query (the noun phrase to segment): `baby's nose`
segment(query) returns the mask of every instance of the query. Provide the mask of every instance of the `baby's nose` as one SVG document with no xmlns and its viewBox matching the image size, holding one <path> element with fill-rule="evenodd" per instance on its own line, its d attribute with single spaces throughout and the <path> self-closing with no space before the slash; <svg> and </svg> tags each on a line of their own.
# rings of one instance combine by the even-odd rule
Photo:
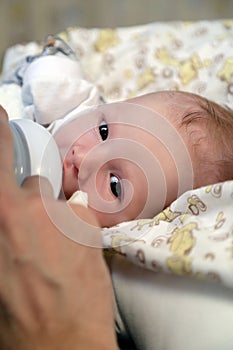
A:
<svg viewBox="0 0 233 350">
<path fill-rule="evenodd" d="M 74 145 L 76 146 L 72 146 L 72 151 L 71 149 L 72 157 L 77 157 L 78 153 L 78 146 Z"/>
<path fill-rule="evenodd" d="M 71 150 L 71 156 L 73 161 L 78 168 L 80 168 L 80 166 L 85 156 L 85 154 L 83 150 L 79 147 L 76 145 L 74 145 Z"/>
<path fill-rule="evenodd" d="M 85 177 L 89 175 L 90 175 L 91 172 L 93 172 L 97 165 L 96 163 L 99 163 L 97 159 L 94 159 L 96 158 L 92 156 L 91 152 L 89 153 L 90 150 L 86 147 L 85 148 L 81 146 L 75 145 L 72 148 L 72 156 L 74 163 L 79 170 L 81 170 L 83 176 Z"/>
</svg>

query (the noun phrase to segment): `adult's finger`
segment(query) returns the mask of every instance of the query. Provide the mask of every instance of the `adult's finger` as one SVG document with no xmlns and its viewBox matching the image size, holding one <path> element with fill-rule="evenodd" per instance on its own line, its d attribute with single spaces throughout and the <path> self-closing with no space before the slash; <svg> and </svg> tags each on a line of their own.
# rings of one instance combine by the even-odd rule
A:
<svg viewBox="0 0 233 350">
<path fill-rule="evenodd" d="M 38 195 L 53 198 L 54 196 L 53 189 L 51 184 L 47 178 L 39 176 L 31 176 L 26 178 L 21 186 L 29 195 Z"/>
<path fill-rule="evenodd" d="M 1 186 L 3 187 L 5 186 L 3 182 L 4 181 L 2 177 L 3 175 L 5 179 L 14 178 L 13 165 L 14 159 L 13 138 L 9 125 L 7 112 L 5 111 L 3 107 L 0 106 L 0 166 Z"/>
</svg>

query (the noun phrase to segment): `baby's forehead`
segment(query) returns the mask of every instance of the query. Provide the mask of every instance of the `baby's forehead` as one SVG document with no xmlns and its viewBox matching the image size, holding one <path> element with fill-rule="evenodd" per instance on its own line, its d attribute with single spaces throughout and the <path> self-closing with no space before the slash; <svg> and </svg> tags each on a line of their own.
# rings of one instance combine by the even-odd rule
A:
<svg viewBox="0 0 233 350">
<path fill-rule="evenodd" d="M 154 93 L 139 97 L 132 102 L 144 105 L 147 108 L 151 108 L 155 113 L 159 113 L 161 117 L 167 120 L 171 127 L 175 129 L 188 147 L 201 141 L 203 145 L 208 130 L 206 121 L 209 119 L 205 116 L 209 114 L 206 100 L 200 96 L 191 93 L 175 91 L 164 91 Z"/>
<path fill-rule="evenodd" d="M 191 93 L 184 92 L 178 91 L 161 91 L 144 95 L 128 100 L 126 102 L 140 105 L 152 110 L 168 120 L 173 123 L 177 123 L 181 122 L 185 115 L 190 114 L 199 110 L 201 111 L 201 104 L 202 98 Z"/>
<path fill-rule="evenodd" d="M 103 113 L 103 117 L 107 116 L 106 121 L 109 126 L 109 132 L 110 140 L 116 138 L 124 138 L 136 141 L 156 151 L 159 144 L 162 144 L 170 149 L 176 144 L 185 145 L 181 142 L 184 142 L 182 135 L 183 131 L 178 129 L 170 116 L 176 115 L 180 114 L 172 108 L 172 113 L 170 113 L 171 109 L 169 103 L 166 103 L 168 94 L 149 94 L 151 95 L 146 95 L 123 102 L 119 102 L 103 106 L 102 109 Z M 180 110 L 182 104 L 177 104 L 177 110 Z"/>
<path fill-rule="evenodd" d="M 105 120 L 110 126 L 111 123 L 121 125 L 121 128 L 118 127 L 117 132 L 117 137 L 132 137 L 131 132 L 135 133 L 135 137 L 144 137 L 141 132 L 143 131 L 156 136 L 157 137 L 162 134 L 166 134 L 173 129 L 183 138 L 187 139 L 187 128 L 182 126 L 182 124 L 186 117 L 201 113 L 201 99 L 192 94 L 188 93 L 173 91 L 164 91 L 162 92 L 157 92 L 144 95 L 131 99 L 125 101 L 107 104 L 100 107 L 101 120 Z M 200 127 L 194 123 L 193 127 L 196 130 Z M 133 126 L 135 130 L 129 130 L 129 126 Z M 130 134 L 127 134 L 128 130 Z"/>
</svg>

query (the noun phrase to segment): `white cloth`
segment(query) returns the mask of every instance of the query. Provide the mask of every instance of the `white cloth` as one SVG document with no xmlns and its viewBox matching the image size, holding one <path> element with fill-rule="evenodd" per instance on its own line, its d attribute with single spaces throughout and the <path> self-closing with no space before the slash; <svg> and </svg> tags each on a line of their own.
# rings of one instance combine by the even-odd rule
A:
<svg viewBox="0 0 233 350">
<path fill-rule="evenodd" d="M 38 59 L 30 64 L 24 75 L 24 80 L 22 88 L 22 98 L 25 109 L 25 117 L 32 119 L 41 124 L 46 125 L 56 120 L 60 119 L 77 107 L 91 106 L 99 103 L 99 94 L 96 87 L 91 83 L 84 79 L 80 66 L 77 61 L 72 60 L 66 57 L 54 56 L 46 56 Z"/>
<path fill-rule="evenodd" d="M 70 59 L 69 57 L 57 55 L 51 55 L 38 57 L 24 69 L 22 75 L 22 85 L 20 86 L 13 82 L 0 85 L 0 104 L 7 110 L 10 119 L 27 118 L 32 120 L 42 125 L 47 126 L 53 122 L 62 119 L 75 109 L 76 113 L 86 107 L 100 104 L 100 95 L 95 85 L 85 79 L 83 72 L 78 61 Z"/>
</svg>

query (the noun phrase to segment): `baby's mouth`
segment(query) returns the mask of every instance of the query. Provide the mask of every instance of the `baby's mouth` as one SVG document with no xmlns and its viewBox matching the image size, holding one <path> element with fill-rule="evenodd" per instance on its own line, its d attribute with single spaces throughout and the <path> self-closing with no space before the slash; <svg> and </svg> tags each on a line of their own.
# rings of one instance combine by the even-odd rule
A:
<svg viewBox="0 0 233 350">
<path fill-rule="evenodd" d="M 73 170 L 74 176 L 76 180 L 77 187 L 76 190 L 80 190 L 79 185 L 79 170 L 74 164 L 73 166 Z"/>
<path fill-rule="evenodd" d="M 79 169 L 74 165 L 73 164 L 74 174 L 77 179 L 78 179 L 79 171 Z"/>
<path fill-rule="evenodd" d="M 79 185 L 79 169 L 74 165 L 76 164 L 71 164 L 67 165 L 67 163 L 64 163 L 63 166 L 63 188 L 64 194 L 67 200 L 73 195 L 73 193 L 79 190 L 80 190 Z"/>
</svg>

